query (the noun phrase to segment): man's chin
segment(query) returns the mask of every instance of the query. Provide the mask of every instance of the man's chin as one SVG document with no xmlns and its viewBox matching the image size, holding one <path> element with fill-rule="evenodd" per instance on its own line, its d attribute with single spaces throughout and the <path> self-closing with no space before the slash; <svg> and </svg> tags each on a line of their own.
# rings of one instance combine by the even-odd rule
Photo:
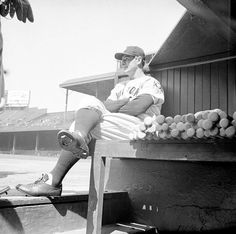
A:
<svg viewBox="0 0 236 234">
<path fill-rule="evenodd" d="M 116 75 L 119 77 L 127 77 L 130 75 L 123 69 L 119 69 L 116 71 Z"/>
</svg>

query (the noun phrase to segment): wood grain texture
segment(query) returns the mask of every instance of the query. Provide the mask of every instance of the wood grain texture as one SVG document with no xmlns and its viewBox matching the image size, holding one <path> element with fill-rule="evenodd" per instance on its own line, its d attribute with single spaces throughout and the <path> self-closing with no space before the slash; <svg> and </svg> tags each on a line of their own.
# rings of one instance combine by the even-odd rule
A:
<svg viewBox="0 0 236 234">
<path fill-rule="evenodd" d="M 76 229 L 80 229 L 86 233 L 88 202 L 88 192 L 82 192 L 77 195 L 67 195 L 59 197 L 50 198 L 44 197 L 30 197 L 22 196 L 19 192 L 10 190 L 9 195 L 0 196 L 0 233 L 6 233 L 17 234 L 21 233 L 28 234 L 44 234 L 70 231 Z M 130 203 L 127 192 L 112 191 L 114 192 L 105 192 L 104 197 L 103 212 L 102 216 L 104 225 L 119 222 L 123 222 L 129 220 L 130 208 Z"/>
<path fill-rule="evenodd" d="M 231 60 L 229 61 L 228 62 L 228 114 L 231 115 L 233 114 L 236 109 L 236 60 Z"/>
<path fill-rule="evenodd" d="M 181 103 L 181 110 L 180 114 L 186 114 L 188 111 L 187 107 L 188 107 L 187 105 L 188 101 L 187 90 L 188 86 L 187 85 L 187 68 L 182 68 L 181 71 L 181 91 L 180 95 L 182 96 L 180 97 Z"/>
<path fill-rule="evenodd" d="M 88 209 L 86 234 L 101 234 L 102 220 L 103 198 L 104 192 L 105 169 L 105 158 L 102 158 L 100 154 L 96 154 L 92 159 L 90 174 L 89 196 Z"/>
<path fill-rule="evenodd" d="M 161 82 L 164 88 L 166 100 L 162 108 L 162 114 L 167 116 L 169 115 L 173 116 L 177 114 L 185 114 L 191 112 L 195 112 L 210 109 L 220 108 L 232 115 L 236 108 L 236 59 L 232 59 L 223 61 L 187 67 L 184 67 L 164 70 L 153 73 L 153 76 L 158 73 L 160 78 L 161 73 Z M 173 82 L 171 81 L 173 76 Z"/>
<path fill-rule="evenodd" d="M 210 89 L 210 64 L 204 64 L 202 69 L 202 73 L 203 77 L 202 76 L 203 88 L 203 92 L 202 90 L 203 96 L 203 104 L 202 108 L 203 110 L 207 110 L 210 109 L 211 100 Z"/>
<path fill-rule="evenodd" d="M 105 141 L 97 141 L 96 144 L 95 155 L 103 155 L 107 157 L 122 158 L 129 158 L 150 159 L 155 160 L 178 161 L 195 161 L 232 162 L 236 162 L 236 156 L 235 158 L 236 148 L 236 143 L 235 139 L 231 140 L 221 140 L 221 139 L 212 141 L 212 140 L 207 141 L 205 140 L 169 140 L 147 141 L 142 141 L 142 140 L 133 142 L 125 141 L 109 141 L 109 144 Z"/>
<path fill-rule="evenodd" d="M 190 113 L 194 113 L 195 111 L 195 94 L 194 90 L 195 86 L 195 81 L 194 79 L 195 75 L 195 71 L 194 67 L 189 67 L 188 70 L 188 80 L 187 78 L 188 86 L 187 92 L 188 98 L 187 97 L 188 102 L 188 107 L 187 112 Z"/>
</svg>

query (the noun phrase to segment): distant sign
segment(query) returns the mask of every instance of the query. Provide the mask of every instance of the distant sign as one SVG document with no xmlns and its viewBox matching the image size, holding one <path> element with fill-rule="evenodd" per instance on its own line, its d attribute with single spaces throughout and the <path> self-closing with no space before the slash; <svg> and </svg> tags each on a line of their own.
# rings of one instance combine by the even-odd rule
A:
<svg viewBox="0 0 236 234">
<path fill-rule="evenodd" d="M 7 93 L 6 102 L 6 106 L 9 107 L 25 107 L 29 106 L 30 100 L 30 91 L 18 90 L 8 90 Z"/>
</svg>

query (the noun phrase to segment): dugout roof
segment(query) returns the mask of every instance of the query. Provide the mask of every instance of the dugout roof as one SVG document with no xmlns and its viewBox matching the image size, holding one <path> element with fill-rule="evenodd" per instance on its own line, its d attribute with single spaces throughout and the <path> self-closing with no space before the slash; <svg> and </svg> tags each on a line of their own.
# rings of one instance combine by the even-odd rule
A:
<svg viewBox="0 0 236 234">
<path fill-rule="evenodd" d="M 184 6 L 187 10 L 162 46 L 155 55 L 149 65 L 150 70 L 155 69 L 159 69 L 169 67 L 174 67 L 180 65 L 188 64 L 235 56 L 236 54 L 235 50 L 236 44 L 236 17 L 233 11 L 236 7 L 236 0 L 178 0 L 178 2 Z"/>
</svg>

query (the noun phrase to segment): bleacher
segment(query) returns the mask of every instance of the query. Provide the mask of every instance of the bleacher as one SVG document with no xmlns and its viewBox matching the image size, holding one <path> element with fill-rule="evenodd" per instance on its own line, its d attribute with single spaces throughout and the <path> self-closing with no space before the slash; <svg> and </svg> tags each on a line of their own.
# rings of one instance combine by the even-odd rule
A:
<svg viewBox="0 0 236 234">
<path fill-rule="evenodd" d="M 42 128 L 44 129 L 48 127 L 49 129 L 56 128 L 60 129 L 61 128 L 68 128 L 72 122 L 74 118 L 74 111 L 72 111 L 65 113 L 63 112 L 47 113 L 47 109 L 31 108 L 25 108 L 27 109 L 9 110 L 7 109 L 0 113 L 0 131 L 2 130 L 7 131 L 7 129 L 11 130 L 15 128 L 19 128 L 27 130 L 29 130 L 32 128 L 38 128 L 38 129 Z"/>
<path fill-rule="evenodd" d="M 0 125 L 1 127 L 14 126 L 27 126 L 28 124 L 29 123 L 34 120 L 34 119 L 44 115 L 47 113 L 47 110 L 45 109 L 31 108 L 27 108 L 25 109 L 16 109 L 10 110 L 12 109 L 7 109 L 0 113 Z"/>
<path fill-rule="evenodd" d="M 64 128 L 69 128 L 70 124 L 73 122 L 74 118 L 74 111 L 71 111 L 66 113 L 62 112 L 49 113 L 45 114 L 47 115 L 41 116 L 28 123 L 28 126 L 31 127 L 36 127 L 36 126 L 40 128 L 40 127 L 59 128 L 59 129 Z"/>
<path fill-rule="evenodd" d="M 68 129 L 74 119 L 74 111 L 67 112 L 63 112 L 47 113 L 47 109 L 31 108 L 26 108 L 24 109 L 11 109 L 13 110 L 6 109 L 0 113 L 0 153 L 20 154 L 39 155 L 57 155 L 61 150 L 59 145 L 57 141 L 57 134 L 59 130 L 64 129 Z"/>
</svg>

